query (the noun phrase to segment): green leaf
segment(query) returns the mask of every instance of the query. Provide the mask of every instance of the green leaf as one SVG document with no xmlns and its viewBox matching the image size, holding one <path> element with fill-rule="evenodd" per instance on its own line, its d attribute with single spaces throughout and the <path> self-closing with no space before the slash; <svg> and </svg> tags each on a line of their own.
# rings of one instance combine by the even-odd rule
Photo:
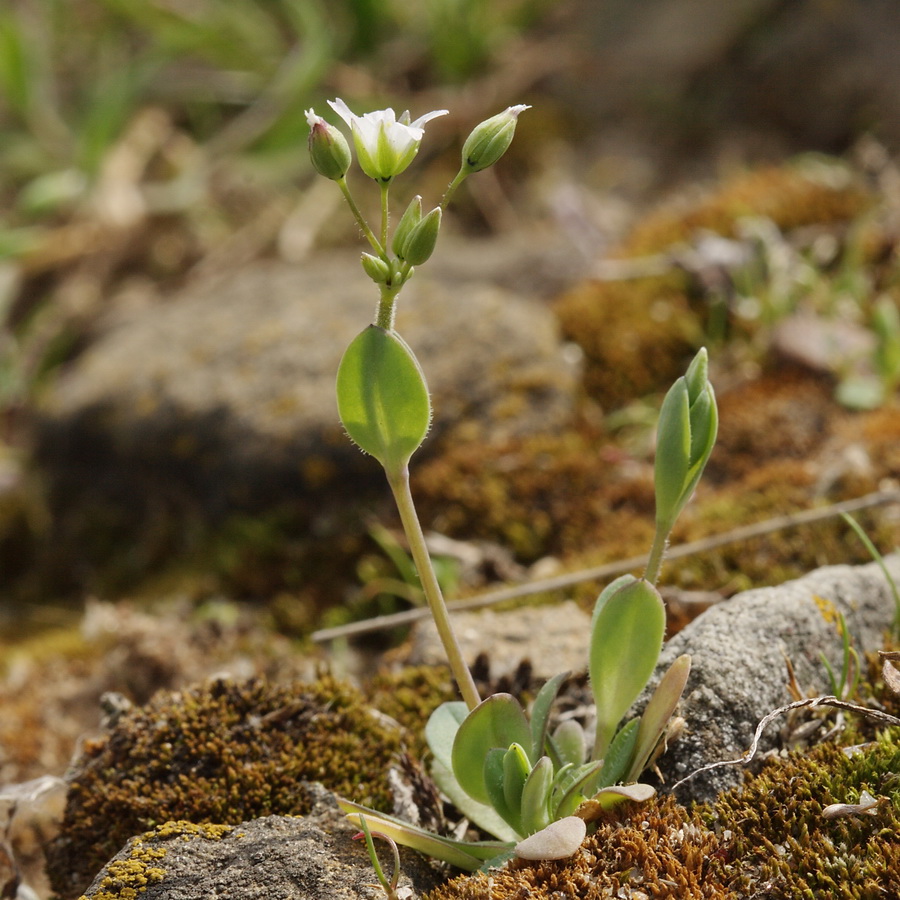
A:
<svg viewBox="0 0 900 900">
<path fill-rule="evenodd" d="M 594 782 L 586 789 L 586 793 L 593 793 L 601 788 L 616 784 L 623 781 L 630 765 L 637 742 L 640 720 L 634 717 L 619 730 L 610 744 L 605 756 L 603 766 Z"/>
<path fill-rule="evenodd" d="M 508 817 L 504 816 L 516 830 L 522 833 L 521 808 L 523 790 L 531 771 L 531 763 L 524 749 L 518 744 L 514 742 L 503 755 L 502 772 L 502 787 L 504 800 L 512 815 Z"/>
<path fill-rule="evenodd" d="M 658 660 L 665 629 L 665 608 L 659 593 L 646 580 L 637 580 L 625 585 L 608 598 L 593 623 L 589 657 L 589 670 L 591 686 L 597 709 L 597 730 L 593 755 L 595 759 L 603 758 L 620 722 L 651 676 Z"/>
<path fill-rule="evenodd" d="M 513 845 L 512 841 L 490 841 L 466 842 L 440 836 L 393 816 L 370 809 L 339 797 L 338 804 L 352 822 L 358 825 L 362 816 L 366 818 L 371 831 L 381 832 L 401 844 L 410 847 L 435 858 L 443 860 L 467 871 L 474 871 L 486 860 L 492 859 Z"/>
<path fill-rule="evenodd" d="M 469 712 L 466 703 L 462 701 L 451 701 L 443 703 L 432 712 L 426 724 L 424 732 L 426 741 L 434 757 L 442 763 L 448 770 L 452 770 L 452 746 L 461 723 L 465 720 Z"/>
<path fill-rule="evenodd" d="M 498 747 L 489 751 L 484 762 L 484 782 L 491 806 L 514 830 L 517 834 L 521 834 L 520 803 L 521 792 L 527 773 L 517 778 L 514 770 L 510 766 L 510 791 L 507 791 L 506 759 L 509 752 Z"/>
<path fill-rule="evenodd" d="M 655 487 L 657 520 L 668 523 L 674 523 L 680 509 L 685 484 L 690 466 L 691 440 L 689 396 L 686 380 L 682 375 L 672 386 L 664 399 L 660 412 L 657 430 L 657 443 L 655 455 Z"/>
<path fill-rule="evenodd" d="M 670 720 L 683 693 L 691 669 L 691 656 L 684 654 L 677 658 L 662 677 L 640 718 L 640 725 L 631 766 L 624 780 L 633 781 L 639 777 L 666 731 Z"/>
<path fill-rule="evenodd" d="M 411 456 L 423 441 L 430 425 L 431 409 L 427 386 L 421 369 L 411 350 L 396 333 L 371 325 L 358 335 L 346 350 L 339 367 L 337 379 L 337 396 L 340 418 L 350 438 L 364 451 L 375 457 L 390 474 L 403 471 Z"/>
<path fill-rule="evenodd" d="M 503 841 L 516 841 L 520 835 L 490 804 L 477 802 L 459 784 L 450 768 L 446 767 L 436 759 L 432 761 L 430 773 L 434 781 L 455 807 L 475 825 L 484 831 Z"/>
<path fill-rule="evenodd" d="M 452 770 L 459 784 L 471 797 L 482 803 L 491 803 L 484 781 L 484 765 L 488 752 L 495 748 L 507 749 L 515 742 L 524 747 L 530 745 L 531 733 L 525 713 L 518 701 L 509 694 L 499 693 L 489 697 L 473 709 L 459 727 L 452 748 Z"/>
<path fill-rule="evenodd" d="M 600 593 L 594 607 L 592 615 L 591 628 L 593 632 L 597 618 L 609 599 L 623 587 L 639 581 L 634 575 L 628 574 L 624 574 L 613 581 Z"/>
<path fill-rule="evenodd" d="M 544 828 L 551 822 L 550 805 L 550 799 L 554 776 L 552 761 L 544 755 L 537 762 L 525 782 L 521 798 L 521 817 L 523 834 L 529 835 Z"/>
<path fill-rule="evenodd" d="M 552 705 L 562 685 L 568 676 L 568 671 L 551 677 L 541 688 L 532 705 L 531 714 L 531 730 L 532 738 L 530 759 L 534 761 L 538 759 L 543 755 L 549 717 Z"/>
<path fill-rule="evenodd" d="M 565 764 L 571 764 L 575 766 L 582 765 L 585 761 L 587 749 L 584 731 L 580 723 L 573 719 L 569 719 L 560 723 L 555 730 L 550 741 L 551 750 L 558 756 L 560 767 Z"/>
<path fill-rule="evenodd" d="M 561 818 L 571 814 L 578 808 L 585 798 L 584 786 L 590 783 L 601 769 L 603 765 L 602 761 L 594 761 L 573 769 L 566 773 L 564 778 L 558 780 L 555 793 L 559 798 L 556 802 L 556 807 L 553 811 L 554 818 Z"/>
</svg>

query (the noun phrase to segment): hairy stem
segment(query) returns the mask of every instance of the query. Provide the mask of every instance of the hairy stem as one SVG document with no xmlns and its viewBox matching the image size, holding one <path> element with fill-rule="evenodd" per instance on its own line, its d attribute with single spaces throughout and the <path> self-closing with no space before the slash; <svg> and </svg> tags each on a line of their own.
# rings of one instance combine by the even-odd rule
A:
<svg viewBox="0 0 900 900">
<path fill-rule="evenodd" d="M 414 505 L 410 490 L 408 469 L 404 466 L 403 472 L 387 472 L 388 480 L 392 490 L 427 602 L 448 659 L 449 664 L 461 695 L 470 710 L 475 708 L 481 700 L 471 674 L 465 662 L 459 645 L 451 625 L 446 605 L 427 548 L 423 532 Z"/>
<path fill-rule="evenodd" d="M 665 553 L 668 546 L 668 541 L 672 526 L 667 523 L 658 522 L 644 574 L 644 580 L 655 586 L 658 582 Z"/>
<path fill-rule="evenodd" d="M 381 259 L 388 261 L 387 254 L 385 249 L 386 243 L 380 242 L 369 226 L 358 207 L 353 199 L 345 178 L 341 178 L 336 181 L 358 225 L 372 247 Z"/>
</svg>

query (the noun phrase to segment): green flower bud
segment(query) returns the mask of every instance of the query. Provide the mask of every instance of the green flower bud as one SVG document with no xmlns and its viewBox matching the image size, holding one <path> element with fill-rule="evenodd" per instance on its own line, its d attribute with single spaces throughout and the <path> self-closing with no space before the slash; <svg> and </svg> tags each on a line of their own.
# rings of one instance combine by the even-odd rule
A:
<svg viewBox="0 0 900 900">
<path fill-rule="evenodd" d="M 706 350 L 702 348 L 692 362 L 686 374 L 676 381 L 664 399 L 659 418 L 655 473 L 657 520 L 658 527 L 668 532 L 693 492 L 711 453 L 717 435 L 718 417 L 714 391 L 708 380 L 708 362 Z"/>
<path fill-rule="evenodd" d="M 340 131 L 315 114 L 312 108 L 305 112 L 310 129 L 308 141 L 309 152 L 314 167 L 319 174 L 336 181 L 343 179 L 351 164 L 352 158 L 349 144 Z"/>
<path fill-rule="evenodd" d="M 429 259 L 435 248 L 440 228 L 442 215 L 441 210 L 438 206 L 422 218 L 420 222 L 413 227 L 407 239 L 397 254 L 410 264 L 416 266 L 420 265 Z"/>
<path fill-rule="evenodd" d="M 392 244 L 393 252 L 404 259 L 403 249 L 412 230 L 422 220 L 421 196 L 417 195 L 412 200 L 395 228 Z"/>
<path fill-rule="evenodd" d="M 467 139 L 462 150 L 462 168 L 468 174 L 482 170 L 495 164 L 504 154 L 512 142 L 519 114 L 530 107 L 526 105 L 516 105 L 508 108 L 503 112 L 488 119 L 476 126 Z"/>
<path fill-rule="evenodd" d="M 362 253 L 361 260 L 362 267 L 367 275 L 377 284 L 386 284 L 390 282 L 392 274 L 391 266 L 383 260 L 368 253 Z"/>
</svg>

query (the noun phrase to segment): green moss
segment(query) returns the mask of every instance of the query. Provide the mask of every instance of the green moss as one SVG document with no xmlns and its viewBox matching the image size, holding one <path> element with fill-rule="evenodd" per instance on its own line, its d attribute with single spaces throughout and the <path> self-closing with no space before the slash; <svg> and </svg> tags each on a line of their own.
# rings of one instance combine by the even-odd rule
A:
<svg viewBox="0 0 900 900">
<path fill-rule="evenodd" d="M 376 717 L 357 690 L 325 676 L 314 683 L 272 685 L 260 679 L 241 683 L 219 680 L 178 692 L 160 692 L 145 706 L 124 714 L 107 736 L 86 743 L 71 780 L 61 833 L 48 848 L 48 872 L 55 892 L 62 898 L 77 896 L 129 837 L 170 820 L 229 825 L 268 814 L 304 814 L 306 807 L 301 783 L 320 780 L 327 788 L 379 809 L 390 808 L 387 768 L 403 746 L 403 731 Z"/>
<path fill-rule="evenodd" d="M 823 897 L 862 900 L 900 896 L 900 799 L 900 730 L 894 729 L 856 751 L 847 751 L 834 744 L 822 744 L 804 754 L 770 762 L 740 790 L 729 792 L 701 812 L 706 822 L 720 833 L 727 829 L 732 833 L 728 857 L 719 863 L 721 875 L 736 894 L 765 887 L 764 897 Z M 879 799 L 874 815 L 860 814 L 828 819 L 823 816 L 825 806 L 857 803 L 863 789 Z"/>
<path fill-rule="evenodd" d="M 413 755 L 421 756 L 425 753 L 424 726 L 432 712 L 443 702 L 458 699 L 449 668 L 442 666 L 416 666 L 402 668 L 395 672 L 380 671 L 373 679 L 366 692 L 373 706 L 399 723 L 409 733 L 409 750 Z"/>
<path fill-rule="evenodd" d="M 723 795 L 718 801 L 688 810 L 669 797 L 658 798 L 648 804 L 607 814 L 576 856 L 566 860 L 539 862 L 514 861 L 498 873 L 462 876 L 430 894 L 428 900 L 461 900 L 488 895 L 494 900 L 572 898 L 591 900 L 620 896 L 693 900 L 741 900 L 745 898 L 831 898 L 861 900 L 900 896 L 900 843 L 896 838 L 900 824 L 900 728 L 851 754 L 833 743 L 768 761 L 759 774 L 749 777 L 745 786 Z M 831 803 L 855 803 L 864 789 L 879 799 L 875 813 L 825 819 L 822 812 Z"/>
</svg>

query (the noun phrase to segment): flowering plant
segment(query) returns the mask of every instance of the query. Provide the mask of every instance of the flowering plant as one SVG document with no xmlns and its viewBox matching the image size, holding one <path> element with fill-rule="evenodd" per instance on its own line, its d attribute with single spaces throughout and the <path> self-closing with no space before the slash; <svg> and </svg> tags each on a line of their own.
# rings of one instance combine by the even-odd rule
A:
<svg viewBox="0 0 900 900">
<path fill-rule="evenodd" d="M 377 233 L 369 227 L 353 199 L 345 178 L 353 157 L 343 134 L 309 109 L 310 153 L 316 170 L 337 183 L 374 253 L 363 253 L 362 267 L 381 292 L 374 322 L 350 342 L 336 376 L 339 414 L 350 439 L 382 465 L 393 493 L 423 589 L 462 699 L 441 705 L 430 718 L 424 732 L 433 756 L 432 776 L 461 812 L 497 840 L 463 842 L 437 835 L 396 818 L 344 800 L 340 804 L 352 818 L 401 843 L 470 870 L 515 854 L 533 859 L 560 858 L 573 854 L 599 811 L 624 799 L 647 800 L 655 791 L 636 780 L 659 752 L 690 672 L 690 657 L 682 656 L 664 674 L 640 717 L 621 722 L 655 671 L 664 637 L 665 608 L 656 586 L 670 530 L 694 490 L 715 443 L 717 420 L 715 396 L 708 379 L 706 351 L 702 349 L 668 393 L 661 408 L 655 469 L 656 531 L 644 577 L 622 576 L 601 592 L 593 613 L 588 665 L 597 716 L 593 740 L 572 720 L 550 729 L 551 707 L 568 673 L 552 677 L 539 692 L 528 714 L 513 696 L 499 693 L 482 701 L 455 637 L 409 489 L 409 461 L 426 437 L 432 414 L 426 380 L 414 353 L 394 329 L 394 312 L 398 291 L 434 250 L 445 205 L 466 177 L 496 163 L 508 149 L 524 105 L 514 106 L 476 126 L 463 145 L 460 168 L 437 207 L 424 215 L 419 195 L 409 203 L 388 243 L 388 202 L 391 183 L 415 158 L 427 122 L 446 113 L 445 109 L 427 113 L 411 123 L 408 111 L 397 117 L 391 108 L 357 116 L 339 99 L 329 103 L 350 128 L 360 168 L 381 187 L 381 224 Z"/>
</svg>

